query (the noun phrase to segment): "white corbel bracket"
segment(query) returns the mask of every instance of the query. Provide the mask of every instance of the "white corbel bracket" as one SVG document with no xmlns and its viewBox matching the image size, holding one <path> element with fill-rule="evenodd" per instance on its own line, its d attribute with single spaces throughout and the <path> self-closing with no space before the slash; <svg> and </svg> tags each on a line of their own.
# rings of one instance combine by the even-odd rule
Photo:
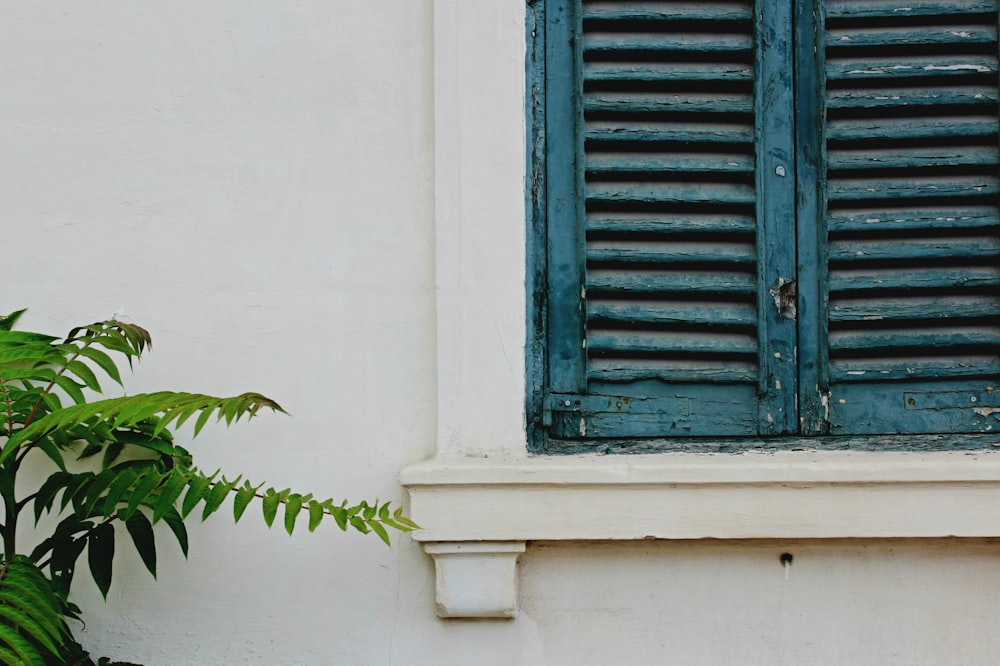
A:
<svg viewBox="0 0 1000 666">
<path fill-rule="evenodd" d="M 423 548 L 434 560 L 436 575 L 436 603 L 438 616 L 445 618 L 513 618 L 517 612 L 517 560 L 526 547 L 524 541 L 486 542 L 469 541 L 465 542 L 423 542 Z"/>
</svg>

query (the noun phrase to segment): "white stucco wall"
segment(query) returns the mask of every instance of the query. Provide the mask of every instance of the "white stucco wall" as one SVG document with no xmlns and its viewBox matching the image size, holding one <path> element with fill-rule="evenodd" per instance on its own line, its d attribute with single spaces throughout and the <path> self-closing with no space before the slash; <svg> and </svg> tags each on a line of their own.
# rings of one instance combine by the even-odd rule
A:
<svg viewBox="0 0 1000 666">
<path fill-rule="evenodd" d="M 371 2 L 0 3 L 0 248 L 0 312 L 30 306 L 24 326 L 55 332 L 121 311 L 153 332 L 156 348 L 139 367 L 129 389 L 174 388 L 229 394 L 253 388 L 280 400 L 293 417 L 266 416 L 249 425 L 207 431 L 193 446 L 201 466 L 245 472 L 252 478 L 322 494 L 403 499 L 395 478 L 402 467 L 441 452 L 523 452 L 523 75 L 523 3 L 491 0 L 378 0 Z M 157 583 L 131 558 L 121 557 L 107 604 L 81 571 L 76 592 L 89 620 L 80 637 L 94 653 L 161 666 L 213 664 L 350 664 L 406 666 L 648 664 L 994 664 L 1000 647 L 996 606 L 1000 585 L 997 545 L 988 540 L 741 541 L 533 544 L 521 560 L 521 615 L 509 621 L 440 620 L 435 613 L 430 559 L 405 536 L 393 548 L 331 528 L 288 537 L 248 516 L 235 528 L 223 514 L 192 530 L 189 562 L 163 537 Z M 787 579 L 777 558 L 783 551 L 796 555 Z"/>
</svg>

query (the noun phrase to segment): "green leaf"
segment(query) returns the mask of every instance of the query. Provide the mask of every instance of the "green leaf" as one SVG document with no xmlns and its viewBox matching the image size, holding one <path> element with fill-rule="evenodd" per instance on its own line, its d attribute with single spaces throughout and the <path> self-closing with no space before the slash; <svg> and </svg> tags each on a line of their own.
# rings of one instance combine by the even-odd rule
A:
<svg viewBox="0 0 1000 666">
<path fill-rule="evenodd" d="M 321 522 L 325 512 L 322 505 L 317 501 L 314 500 L 309 502 L 308 508 L 309 514 L 309 521 L 308 530 L 313 533 Z"/>
<path fill-rule="evenodd" d="M 418 529 L 421 527 L 419 525 L 411 520 L 403 514 L 403 508 L 399 506 L 393 514 L 393 519 L 405 525 L 411 529 Z"/>
<path fill-rule="evenodd" d="M 31 616 L 57 644 L 62 642 L 60 627 L 61 623 L 59 606 L 51 602 L 59 600 L 50 588 L 46 591 L 42 592 L 31 586 L 18 581 L 7 579 L 2 584 L 0 592 L 0 601 L 4 605 L 15 608 Z"/>
<path fill-rule="evenodd" d="M 138 475 L 132 468 L 125 468 L 123 469 L 116 469 L 117 477 L 109 488 L 105 499 L 102 513 L 105 518 L 110 516 L 116 509 L 119 502 L 129 487 L 134 483 Z"/>
<path fill-rule="evenodd" d="M 155 436 L 134 430 L 117 430 L 113 432 L 115 438 L 124 444 L 136 446 L 164 455 L 171 456 L 176 452 L 176 448 L 171 442 L 169 438 L 169 432 L 164 432 L 162 436 Z"/>
<path fill-rule="evenodd" d="M 367 522 L 368 525 L 374 533 L 378 535 L 379 537 L 386 545 L 391 547 L 391 542 L 387 532 L 383 526 L 378 522 L 373 520 Z"/>
<path fill-rule="evenodd" d="M 238 522 L 244 513 L 247 507 L 256 495 L 263 484 L 253 488 L 248 480 L 236 494 L 234 501 L 234 522 Z"/>
<path fill-rule="evenodd" d="M 115 331 L 111 332 L 107 332 L 101 335 L 96 335 L 90 339 L 92 344 L 98 344 L 102 346 L 106 349 L 120 353 L 128 357 L 131 366 L 131 356 L 135 355 L 134 351 L 130 348 L 125 338 Z"/>
<path fill-rule="evenodd" d="M 137 356 L 141 354 L 147 347 L 151 348 L 152 344 L 151 337 L 147 330 L 135 324 L 116 320 L 112 320 L 105 323 L 119 331 L 125 336 Z"/>
<path fill-rule="evenodd" d="M 140 510 L 126 521 L 126 527 L 143 562 L 154 578 L 156 577 L 156 565 L 157 559 L 153 529 L 149 519 Z"/>
<path fill-rule="evenodd" d="M 5 666 L 23 666 L 24 662 L 15 652 L 5 647 L 0 646 L 0 662 Z"/>
<path fill-rule="evenodd" d="M 26 614 L 10 606 L 0 604 L 0 618 L 6 619 L 9 623 L 23 632 L 29 634 L 35 641 L 39 643 L 52 654 L 57 654 L 59 650 L 56 644 L 41 626 L 32 618 Z"/>
<path fill-rule="evenodd" d="M 93 361 L 114 381 L 120 385 L 123 385 L 121 379 L 117 366 L 110 356 L 104 352 L 92 346 L 84 346 L 79 349 L 79 354 Z"/>
<path fill-rule="evenodd" d="M 284 521 L 284 527 L 290 536 L 293 532 L 296 520 L 301 512 L 302 504 L 302 496 L 298 494 L 292 494 L 287 498 L 286 503 Z"/>
<path fill-rule="evenodd" d="M 200 432 L 208 420 L 212 412 L 212 409 L 204 409 L 199 416 L 195 424 L 194 429 L 193 436 L 196 437 Z"/>
<path fill-rule="evenodd" d="M 83 516 L 88 517 L 95 508 L 103 493 L 116 479 L 117 475 L 115 471 L 109 469 L 103 471 L 96 476 L 88 488 L 84 499 Z"/>
<path fill-rule="evenodd" d="M 265 493 L 262 501 L 263 507 L 263 514 L 265 522 L 268 527 L 271 527 L 276 516 L 279 504 L 281 500 L 280 495 L 271 490 Z"/>
<path fill-rule="evenodd" d="M 330 513 L 334 518 L 339 528 L 343 531 L 347 530 L 348 513 L 343 507 L 330 507 Z"/>
<path fill-rule="evenodd" d="M 5 331 L 11 331 L 12 327 L 28 308 L 24 308 L 0 317 L 0 330 Z"/>
<path fill-rule="evenodd" d="M 88 444 L 78 456 L 76 460 L 82 460 L 91 457 L 95 455 L 103 450 L 103 446 L 101 444 L 91 443 L 93 444 Z"/>
<path fill-rule="evenodd" d="M 52 604 L 38 590 L 31 586 L 8 576 L 0 585 L 0 603 L 19 609 L 31 615 L 40 623 L 44 623 L 48 617 L 58 613 L 58 606 Z M 54 634 L 59 632 L 53 627 Z"/>
<path fill-rule="evenodd" d="M 51 508 L 55 498 L 59 491 L 65 488 L 75 478 L 72 474 L 60 471 L 54 473 L 49 476 L 39 489 L 34 500 L 34 511 L 36 524 L 40 517 L 42 512 Z"/>
<path fill-rule="evenodd" d="M 77 376 L 88 388 L 98 393 L 102 391 L 101 387 L 97 378 L 89 366 L 77 359 L 66 364 L 66 370 Z"/>
<path fill-rule="evenodd" d="M 53 544 L 50 568 L 52 575 L 52 585 L 64 595 L 68 595 L 70 585 L 75 574 L 76 562 L 82 553 L 87 543 L 85 538 L 69 539 Z"/>
<path fill-rule="evenodd" d="M 49 437 L 43 437 L 35 445 L 46 454 L 57 466 L 60 470 L 65 471 L 66 469 L 65 461 L 62 453 Z"/>
<path fill-rule="evenodd" d="M 166 482 L 161 489 L 160 495 L 157 499 L 153 515 L 153 524 L 157 523 L 167 512 L 175 507 L 176 502 L 189 480 L 188 474 L 176 468 L 171 471 L 170 477 Z"/>
<path fill-rule="evenodd" d="M 184 556 L 187 557 L 188 553 L 188 538 L 187 531 L 182 518 L 176 510 L 169 510 L 163 517 L 164 521 L 172 531 L 181 549 Z"/>
<path fill-rule="evenodd" d="M 366 535 L 370 531 L 366 523 L 361 517 L 355 515 L 349 517 L 350 524 L 357 530 Z"/>
<path fill-rule="evenodd" d="M 218 510 L 232 489 L 240 479 L 228 483 L 223 477 L 223 480 L 214 484 L 207 496 L 202 515 L 202 521 L 206 520 L 211 514 Z"/>
<path fill-rule="evenodd" d="M 141 399 L 137 396 L 133 396 L 138 399 L 127 401 L 122 401 L 112 407 L 108 412 L 107 417 L 114 416 L 114 427 L 121 427 L 126 428 L 135 427 L 141 422 L 150 418 L 162 410 L 162 405 L 157 399 L 146 399 L 151 396 L 145 396 Z"/>
<path fill-rule="evenodd" d="M 190 483 L 182 504 L 181 516 L 185 518 L 189 515 L 194 508 L 205 496 L 209 489 L 211 483 L 218 473 L 218 471 L 210 477 L 200 476 Z"/>
<path fill-rule="evenodd" d="M 132 516 L 141 504 L 145 502 L 152 492 L 159 484 L 162 480 L 161 474 L 156 471 L 151 469 L 136 483 L 130 497 L 125 511 L 122 518 L 126 520 Z"/>
<path fill-rule="evenodd" d="M 76 404 L 81 404 L 87 401 L 81 389 L 82 385 L 70 378 L 64 375 L 58 375 L 53 380 L 56 385 L 63 390 L 70 399 Z"/>
<path fill-rule="evenodd" d="M 73 475 L 72 482 L 66 486 L 66 490 L 61 498 L 60 511 L 64 510 L 69 503 L 74 500 L 79 494 L 84 492 L 95 475 L 88 472 Z"/>
<path fill-rule="evenodd" d="M 111 523 L 102 523 L 91 532 L 87 539 L 88 551 L 88 562 L 92 577 L 105 599 L 109 590 L 112 579 L 112 565 L 115 552 L 115 539 L 114 528 Z"/>
<path fill-rule="evenodd" d="M 0 326 L 0 341 L 7 343 L 19 343 L 23 344 L 34 343 L 50 344 L 58 340 L 57 337 L 39 333 L 22 331 L 7 330 Z"/>
<path fill-rule="evenodd" d="M 119 441 L 112 441 L 105 448 L 104 455 L 102 459 L 102 467 L 106 468 L 111 466 L 120 455 L 124 449 L 126 443 Z"/>
<path fill-rule="evenodd" d="M 40 653 L 28 640 L 6 625 L 0 623 L 0 640 L 12 649 L 22 661 L 16 662 L 11 662 L 11 666 L 22 666 L 26 664 L 29 666 L 45 666 L 44 659 Z"/>
</svg>

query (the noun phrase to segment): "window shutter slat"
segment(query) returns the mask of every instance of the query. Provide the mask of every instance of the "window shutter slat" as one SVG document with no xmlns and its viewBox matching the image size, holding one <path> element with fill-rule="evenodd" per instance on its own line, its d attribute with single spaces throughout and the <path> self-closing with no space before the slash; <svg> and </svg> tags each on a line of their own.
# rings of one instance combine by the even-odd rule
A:
<svg viewBox="0 0 1000 666">
<path fill-rule="evenodd" d="M 961 208 L 945 206 L 929 206 L 917 208 L 903 206 L 884 210 L 874 208 L 862 209 L 849 209 L 832 211 L 827 220 L 828 229 L 831 233 L 840 232 L 862 231 L 866 229 L 878 229 L 885 231 L 920 229 L 957 229 L 991 227 L 1000 225 L 1000 215 L 996 208 L 982 206 Z"/>
<path fill-rule="evenodd" d="M 758 202 L 756 175 L 755 56 L 752 2 L 594 2 L 581 2 L 579 62 L 580 136 L 582 143 L 579 193 L 583 201 L 583 313 L 585 368 L 580 388 L 571 394 L 554 389 L 547 402 L 548 433 L 555 440 L 686 435 L 751 435 L 759 432 L 758 381 Z"/>
<path fill-rule="evenodd" d="M 824 4 L 827 19 L 884 18 L 888 18 L 960 15 L 993 14 L 997 11 L 997 2 L 993 0 L 907 0 L 903 2 L 896 0 L 826 0 Z"/>
<path fill-rule="evenodd" d="M 998 377 L 1000 254 L 1000 157 L 997 114 L 997 4 L 978 0 L 862 2 L 858 0 L 835 0 L 825 3 L 825 124 L 829 409 L 831 434 L 984 432 L 990 429 L 989 410 L 984 409 Z"/>
<path fill-rule="evenodd" d="M 636 2 L 584 2 L 584 19 L 596 19 L 630 21 L 749 21 L 752 17 L 752 5 L 746 2 L 735 1 L 723 2 L 702 2 L 694 3 L 683 0 L 671 2 L 658 2 L 654 1 Z"/>
</svg>

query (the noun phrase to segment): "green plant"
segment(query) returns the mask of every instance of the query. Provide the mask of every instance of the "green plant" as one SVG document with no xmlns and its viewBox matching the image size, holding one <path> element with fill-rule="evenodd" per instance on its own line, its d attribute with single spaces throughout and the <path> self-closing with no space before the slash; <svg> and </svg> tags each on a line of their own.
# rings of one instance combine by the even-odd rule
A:
<svg viewBox="0 0 1000 666">
<path fill-rule="evenodd" d="M 228 398 L 168 391 L 94 400 L 102 391 L 100 376 L 123 385 L 113 354 L 124 358 L 130 365 L 152 346 L 148 332 L 135 324 L 112 320 L 75 328 L 64 338 L 13 329 L 24 309 L 0 318 L 0 499 L 4 507 L 0 535 L 4 546 L 0 566 L 0 665 L 94 664 L 73 638 L 66 619 L 79 619 L 80 610 L 68 598 L 77 563 L 86 549 L 90 574 L 105 598 L 111 584 L 118 523 L 123 526 L 146 568 L 156 576 L 155 525 L 164 523 L 186 556 L 189 547 L 185 521 L 197 515 L 203 521 L 232 496 L 233 518 L 238 521 L 255 498 L 260 499 L 264 521 L 270 527 L 283 507 L 282 524 L 290 535 L 300 516 L 306 515 L 311 532 L 329 515 L 341 529 L 373 532 L 389 545 L 388 528 L 407 531 L 416 526 L 387 502 L 353 504 L 252 484 L 241 476 L 229 479 L 217 472 L 208 475 L 194 466 L 190 452 L 175 442 L 172 431 L 193 420 L 193 437 L 214 417 L 228 425 L 266 409 L 284 411 L 275 401 L 254 392 Z M 27 516 L 37 525 L 44 514 L 55 514 L 55 524 L 28 553 L 20 551 L 18 524 Z M 44 482 L 26 489 L 19 472 L 28 456 L 45 455 L 55 466 Z"/>
</svg>

